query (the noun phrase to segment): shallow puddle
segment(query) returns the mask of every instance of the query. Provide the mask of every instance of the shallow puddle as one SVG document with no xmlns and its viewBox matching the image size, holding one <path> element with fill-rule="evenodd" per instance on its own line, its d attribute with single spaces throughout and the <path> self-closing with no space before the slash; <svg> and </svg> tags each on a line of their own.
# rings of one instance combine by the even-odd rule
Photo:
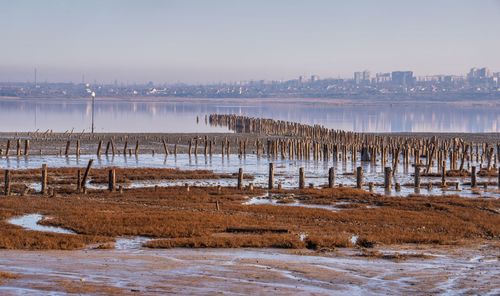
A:
<svg viewBox="0 0 500 296">
<path fill-rule="evenodd" d="M 122 167 L 178 168 L 184 170 L 210 170 L 216 173 L 232 174 L 238 172 L 238 168 L 243 168 L 244 173 L 254 176 L 254 180 L 244 180 L 244 185 L 252 183 L 257 187 L 267 187 L 269 162 L 273 162 L 275 166 L 275 175 L 276 187 L 280 182 L 283 188 L 298 188 L 298 172 L 300 167 L 304 167 L 306 185 L 311 184 L 315 187 L 323 186 L 328 183 L 328 169 L 334 166 L 336 173 L 335 183 L 347 186 L 355 186 L 355 173 L 357 165 L 363 167 L 364 181 L 364 189 L 368 189 L 368 183 L 380 184 L 374 188 L 376 193 L 386 193 L 382 185 L 384 181 L 383 168 L 379 161 L 376 165 L 371 163 L 358 161 L 354 163 L 349 160 L 345 163 L 338 161 L 316 161 L 273 159 L 251 155 L 244 157 L 239 157 L 233 154 L 228 156 L 215 155 L 206 157 L 202 155 L 194 156 L 183 154 L 165 156 L 160 154 L 152 155 L 143 154 L 138 156 L 127 157 L 121 156 L 104 156 L 97 158 L 93 155 L 83 155 L 78 158 L 74 156 L 52 156 L 0 157 L 0 167 L 15 169 L 38 168 L 45 162 L 50 167 L 85 167 L 89 159 L 95 159 L 93 167 L 107 167 L 111 166 Z M 126 186 L 131 188 L 161 186 L 177 186 L 187 184 L 194 186 L 236 186 L 236 177 L 232 179 L 202 180 L 167 180 L 135 182 Z M 463 196 L 471 196 L 500 197 L 500 194 L 492 184 L 486 192 L 481 187 L 479 195 L 471 192 L 470 187 L 460 185 L 459 191 L 451 190 L 442 191 L 436 184 L 430 191 L 423 187 L 427 182 L 440 183 L 440 177 L 422 177 L 422 188 L 417 192 L 426 195 L 448 195 L 457 194 Z M 413 182 L 412 170 L 400 164 L 395 174 L 393 183 L 409 184 Z M 403 196 L 416 193 L 413 187 L 402 186 L 401 191 L 397 192 L 393 189 L 390 194 L 396 196 Z M 478 176 L 478 182 L 498 182 L 496 177 L 482 178 Z M 450 178 L 446 182 L 469 182 L 470 178 Z M 105 185 L 93 184 L 93 188 L 105 188 Z M 30 187 L 34 189 L 39 189 L 39 185 Z M 431 169 L 435 172 L 436 168 Z"/>
<path fill-rule="evenodd" d="M 46 232 L 58 233 L 69 234 L 76 234 L 73 231 L 59 227 L 41 225 L 37 223 L 45 218 L 44 216 L 39 214 L 30 214 L 22 216 L 12 218 L 7 221 L 8 223 L 19 226 L 28 230 Z"/>
</svg>

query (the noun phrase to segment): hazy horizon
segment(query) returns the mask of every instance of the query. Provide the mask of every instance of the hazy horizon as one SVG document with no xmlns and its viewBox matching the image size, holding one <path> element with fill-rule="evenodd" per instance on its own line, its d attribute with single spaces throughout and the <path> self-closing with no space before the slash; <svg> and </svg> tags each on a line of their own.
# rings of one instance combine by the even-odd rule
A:
<svg viewBox="0 0 500 296">
<path fill-rule="evenodd" d="M 500 71 L 500 38 L 496 38 L 500 28 L 500 0 L 470 1 L 351 1 L 241 1 L 220 0 L 212 1 L 70 1 L 0 0 L 0 35 L 3 45 L 0 49 L 0 81 L 33 81 L 33 69 L 38 68 L 38 80 L 52 82 L 80 82 L 83 74 L 86 81 L 137 83 L 152 81 L 156 83 L 208 83 L 224 81 L 257 80 L 286 80 L 314 74 L 324 77 L 351 77 L 353 71 L 389 72 L 395 70 L 413 70 L 416 75 L 439 74 L 464 74 L 472 67 L 489 67 L 495 71 Z"/>
</svg>

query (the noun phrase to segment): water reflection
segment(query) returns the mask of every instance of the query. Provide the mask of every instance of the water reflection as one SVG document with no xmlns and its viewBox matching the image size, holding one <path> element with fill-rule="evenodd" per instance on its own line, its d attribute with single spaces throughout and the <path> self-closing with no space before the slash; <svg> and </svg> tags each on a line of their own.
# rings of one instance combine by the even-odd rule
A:
<svg viewBox="0 0 500 296">
<path fill-rule="evenodd" d="M 101 99 L 96 101 L 96 132 L 226 132 L 225 128 L 208 127 L 205 123 L 205 115 L 211 113 L 233 113 L 251 116 L 272 118 L 312 124 L 320 124 L 331 128 L 365 132 L 500 132 L 500 104 L 478 105 L 471 104 L 415 103 L 375 103 L 371 104 L 343 103 L 333 100 L 327 100 L 306 102 L 298 100 L 267 100 L 239 99 L 229 100 L 213 99 L 209 100 L 187 99 L 183 101 L 165 98 L 154 100 L 135 100 Z M 90 130 L 91 110 L 90 100 L 76 99 L 0 99 L 0 116 L 3 120 L 0 131 L 30 131 L 51 129 L 55 131 L 76 130 Z M 195 121 L 199 115 L 199 124 Z"/>
</svg>

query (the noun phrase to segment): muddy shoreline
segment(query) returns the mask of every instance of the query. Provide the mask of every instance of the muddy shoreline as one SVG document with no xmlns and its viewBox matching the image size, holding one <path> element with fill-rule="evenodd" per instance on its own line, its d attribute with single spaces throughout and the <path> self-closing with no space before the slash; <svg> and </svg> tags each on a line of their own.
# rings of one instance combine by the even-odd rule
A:
<svg viewBox="0 0 500 296">
<path fill-rule="evenodd" d="M 16 278 L 4 280 L 0 287 L 0 292 L 5 295 L 24 293 L 40 295 L 50 292 L 69 294 L 75 293 L 117 295 L 156 295 L 168 293 L 198 295 L 222 293 L 230 295 L 258 294 L 288 295 L 293 294 L 340 295 L 435 294 L 469 294 L 494 295 L 500 293 L 500 271 L 498 267 L 498 246 L 477 245 L 464 248 L 449 247 L 405 246 L 375 250 L 385 254 L 424 254 L 428 257 L 423 259 L 411 255 L 403 259 L 364 258 L 362 250 L 351 249 L 321 254 L 310 252 L 247 249 L 233 250 L 200 250 L 180 249 L 160 251 L 139 250 L 132 252 L 98 250 L 65 252 L 57 251 L 34 252 L 16 251 L 0 251 L 0 271 L 12 273 Z"/>
</svg>

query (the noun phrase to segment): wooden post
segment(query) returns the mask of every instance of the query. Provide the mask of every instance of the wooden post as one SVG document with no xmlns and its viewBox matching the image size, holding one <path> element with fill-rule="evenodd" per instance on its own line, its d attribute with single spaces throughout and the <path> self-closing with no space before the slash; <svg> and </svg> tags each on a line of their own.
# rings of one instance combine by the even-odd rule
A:
<svg viewBox="0 0 500 296">
<path fill-rule="evenodd" d="M 10 189 L 11 191 L 10 184 L 10 170 L 6 169 L 4 175 L 4 194 L 5 196 L 9 196 L 10 194 Z"/>
<path fill-rule="evenodd" d="M 445 187 L 447 186 L 446 181 L 446 161 L 444 161 L 446 160 L 442 161 L 441 170 L 441 187 Z"/>
<path fill-rule="evenodd" d="M 7 156 L 9 156 L 10 147 L 11 145 L 11 141 L 9 140 L 7 140 L 7 142 L 5 154 Z"/>
<path fill-rule="evenodd" d="M 418 165 L 414 165 L 415 170 L 414 175 L 414 184 L 415 188 L 420 188 L 420 166 Z"/>
<path fill-rule="evenodd" d="M 80 155 L 80 142 L 81 141 L 77 140 L 76 145 L 76 156 L 79 157 Z"/>
<path fill-rule="evenodd" d="M 47 168 L 47 164 L 42 164 L 42 171 L 41 188 L 41 193 L 42 195 L 46 195 L 47 193 L 47 183 L 48 175 Z"/>
<path fill-rule="evenodd" d="M 497 185 L 500 190 L 500 166 L 498 169 L 498 184 Z"/>
<path fill-rule="evenodd" d="M 274 165 L 273 163 L 269 163 L 269 174 L 268 185 L 268 189 L 273 189 L 274 187 Z"/>
<path fill-rule="evenodd" d="M 71 141 L 70 143 L 69 139 L 66 144 L 65 151 L 65 156 L 68 156 L 69 154 L 69 150 Z"/>
<path fill-rule="evenodd" d="M 299 169 L 299 189 L 304 189 L 305 187 L 305 182 L 304 169 L 305 168 L 301 167 Z"/>
<path fill-rule="evenodd" d="M 91 167 L 93 163 L 93 159 L 90 159 L 88 163 L 87 167 L 84 173 L 83 178 L 81 182 L 81 188 L 86 189 L 86 182 L 91 169 Z"/>
<path fill-rule="evenodd" d="M 96 154 L 98 158 L 99 157 L 101 156 L 102 143 L 102 140 L 100 140 L 98 144 L 97 150 Z"/>
<path fill-rule="evenodd" d="M 16 144 L 16 154 L 18 157 L 21 156 L 21 143 L 20 139 L 17 139 Z"/>
<path fill-rule="evenodd" d="M 392 171 L 391 167 L 385 167 L 384 170 L 384 188 L 387 190 L 391 190 L 392 186 Z"/>
<path fill-rule="evenodd" d="M 80 193 L 81 191 L 81 171 L 79 168 L 77 171 L 77 192 Z"/>
<path fill-rule="evenodd" d="M 471 187 L 473 188 L 477 187 L 476 170 L 476 166 L 472 166 L 471 169 Z"/>
<path fill-rule="evenodd" d="M 109 171 L 108 186 L 108 190 L 111 192 L 115 191 L 116 178 L 116 174 L 115 169 L 110 169 Z"/>
<path fill-rule="evenodd" d="M 168 156 L 169 153 L 167 144 L 165 140 L 163 139 L 162 141 L 165 155 Z"/>
<path fill-rule="evenodd" d="M 125 140 L 123 151 L 123 155 L 126 156 L 128 147 L 128 140 Z"/>
<path fill-rule="evenodd" d="M 24 145 L 25 143 L 24 148 L 24 156 L 28 156 L 29 154 L 30 143 L 29 139 L 26 139 Z"/>
<path fill-rule="evenodd" d="M 238 190 L 241 190 L 243 186 L 242 183 L 243 185 L 243 169 L 241 168 L 239 168 L 238 175 L 238 181 L 237 186 Z"/>
<path fill-rule="evenodd" d="M 134 150 L 136 157 L 139 153 L 139 140 L 136 141 L 135 152 Z"/>
<path fill-rule="evenodd" d="M 356 188 L 361 189 L 363 184 L 363 171 L 362 167 L 357 167 L 356 172 Z"/>
<path fill-rule="evenodd" d="M 328 183 L 328 188 L 332 188 L 334 187 L 335 179 L 335 171 L 333 167 L 331 167 L 329 168 Z"/>
</svg>

